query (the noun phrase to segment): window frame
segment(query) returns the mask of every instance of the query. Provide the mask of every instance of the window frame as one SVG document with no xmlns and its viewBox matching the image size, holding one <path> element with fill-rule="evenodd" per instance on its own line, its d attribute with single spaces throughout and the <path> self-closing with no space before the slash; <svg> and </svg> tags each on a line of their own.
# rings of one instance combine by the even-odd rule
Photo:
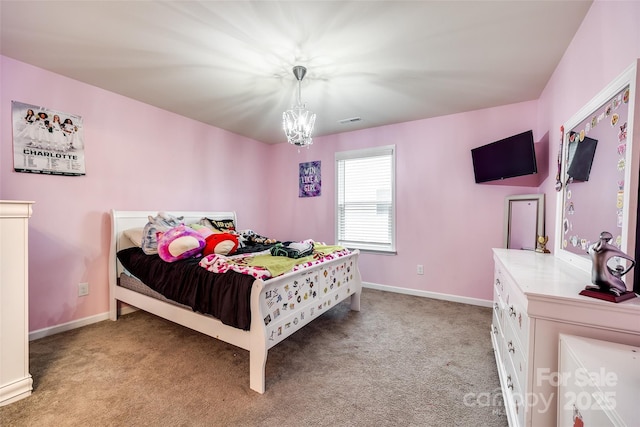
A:
<svg viewBox="0 0 640 427">
<path fill-rule="evenodd" d="M 387 254 L 396 254 L 396 172 L 396 149 L 395 145 L 386 145 L 377 147 L 337 152 L 335 154 L 335 240 L 338 245 L 344 246 L 350 249 L 358 249 L 364 252 L 373 252 Z M 391 160 L 390 183 L 391 187 L 390 228 L 390 244 L 382 244 L 370 242 L 356 242 L 340 239 L 340 222 L 341 220 L 339 199 L 341 183 L 339 162 L 347 160 L 360 159 L 364 159 L 370 157 L 378 157 L 382 155 L 391 155 Z"/>
</svg>

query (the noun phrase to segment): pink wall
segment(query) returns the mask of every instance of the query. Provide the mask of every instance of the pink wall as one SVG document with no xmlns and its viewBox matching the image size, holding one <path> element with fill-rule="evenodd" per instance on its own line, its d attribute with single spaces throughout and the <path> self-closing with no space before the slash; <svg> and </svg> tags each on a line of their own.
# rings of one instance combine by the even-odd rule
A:
<svg viewBox="0 0 640 427">
<path fill-rule="evenodd" d="M 268 146 L 30 66 L 0 55 L 0 199 L 36 200 L 30 230 L 30 331 L 104 313 L 108 308 L 107 265 L 109 232 L 108 211 L 113 208 L 155 210 L 188 209 L 237 210 L 241 225 L 283 238 L 334 241 L 334 152 L 391 144 L 397 145 L 397 256 L 362 254 L 361 269 L 365 282 L 491 300 L 492 269 L 491 248 L 502 246 L 503 206 L 505 195 L 546 192 L 548 233 L 553 241 L 556 194 L 553 190 L 559 126 L 640 55 L 640 2 L 596 2 L 539 100 L 501 107 L 318 138 L 311 149 L 298 151 L 286 144 Z M 10 111 L 11 99 L 84 116 L 87 171 L 86 177 L 39 176 L 13 172 Z M 541 188 L 475 185 L 469 149 L 532 128 L 537 141 L 549 137 L 549 177 L 542 182 Z M 322 160 L 322 197 L 301 199 L 297 196 L 298 162 Z M 77 283 L 89 281 L 92 289 L 89 297 L 77 298 Z M 417 263 L 425 266 L 425 276 L 415 274 Z M 233 179 L 240 170 L 250 179 Z"/>
<path fill-rule="evenodd" d="M 537 193 L 537 188 L 484 185 L 475 184 L 470 149 L 533 128 L 537 118 L 536 101 L 500 107 L 317 138 L 311 148 L 300 152 L 284 144 L 274 146 L 273 167 L 283 172 L 274 176 L 272 187 L 282 190 L 271 195 L 270 223 L 275 235 L 289 235 L 296 239 L 312 236 L 320 240 L 334 242 L 334 185 L 334 152 L 392 144 L 396 144 L 397 236 L 397 256 L 363 253 L 360 264 L 363 280 L 377 284 L 488 300 L 492 299 L 492 283 L 493 269 L 491 248 L 503 246 L 503 217 L 504 199 L 507 195 Z M 298 163 L 319 159 L 322 163 L 322 196 L 314 198 L 297 198 Z M 424 265 L 425 275 L 416 275 L 417 264 Z M 543 137 L 534 133 L 535 141 Z"/>
<path fill-rule="evenodd" d="M 110 226 L 109 210 L 237 210 L 240 224 L 249 224 L 259 230 L 266 226 L 266 218 L 260 213 L 267 202 L 267 195 L 255 189 L 255 183 L 264 179 L 264 168 L 251 167 L 265 162 L 270 152 L 265 145 L 94 87 L 0 56 L 1 64 L 0 199 L 31 200 L 36 202 L 29 228 L 30 260 L 29 274 L 30 330 L 36 330 L 103 313 L 108 310 L 108 281 L 107 270 Z M 83 116 L 85 133 L 86 177 L 45 176 L 13 172 L 11 99 Z M 90 282 L 90 294 L 80 299 L 77 295 L 79 282 Z M 240 172 L 246 178 L 236 179 Z"/>
</svg>

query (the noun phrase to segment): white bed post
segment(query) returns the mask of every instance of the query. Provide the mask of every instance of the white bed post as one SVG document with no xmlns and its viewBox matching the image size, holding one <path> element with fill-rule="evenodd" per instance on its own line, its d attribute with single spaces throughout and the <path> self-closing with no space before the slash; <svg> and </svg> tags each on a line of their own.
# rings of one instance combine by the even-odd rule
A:
<svg viewBox="0 0 640 427">
<path fill-rule="evenodd" d="M 361 293 L 359 292 L 355 292 L 357 293 L 352 294 L 350 298 L 350 309 L 354 311 L 360 311 L 360 297 Z"/>
<path fill-rule="evenodd" d="M 260 301 L 260 296 L 265 284 L 262 280 L 256 280 L 252 285 L 250 306 L 251 304 L 250 347 L 250 388 L 255 391 L 262 394 L 265 392 L 265 373 L 268 347 L 267 342 L 266 329 L 263 318 Z"/>
<path fill-rule="evenodd" d="M 358 289 L 355 293 L 351 295 L 350 300 L 350 309 L 354 311 L 360 311 L 360 302 L 361 292 L 362 288 L 359 284 Z M 359 250 L 354 250 L 354 267 L 355 265 L 354 279 L 355 283 L 360 284 L 362 283 L 362 281 L 358 265 L 359 254 Z"/>
<path fill-rule="evenodd" d="M 116 211 L 112 209 L 111 212 L 111 230 L 112 234 L 110 243 L 109 260 L 109 270 L 108 274 L 109 282 L 109 319 L 115 321 L 118 317 L 118 302 L 115 297 L 115 288 L 117 284 L 117 258 L 116 260 L 118 233 L 121 231 L 117 227 Z"/>
</svg>

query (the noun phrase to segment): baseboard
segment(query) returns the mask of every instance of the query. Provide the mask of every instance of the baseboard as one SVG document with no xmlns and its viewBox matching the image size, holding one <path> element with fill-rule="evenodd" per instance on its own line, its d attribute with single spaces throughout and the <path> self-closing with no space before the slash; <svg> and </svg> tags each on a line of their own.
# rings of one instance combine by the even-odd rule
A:
<svg viewBox="0 0 640 427">
<path fill-rule="evenodd" d="M 367 282 L 362 282 L 363 288 L 367 288 L 389 292 L 397 293 L 442 300 L 479 306 L 486 307 L 493 307 L 493 301 L 489 300 L 484 300 L 475 298 L 463 297 L 455 295 L 432 292 L 398 287 L 378 284 Z"/>
<path fill-rule="evenodd" d="M 109 311 L 92 316 L 87 317 L 62 324 L 30 332 L 29 335 L 29 341 L 31 341 L 53 335 L 78 328 L 109 319 Z M 121 315 L 128 314 L 137 310 L 137 308 L 123 305 L 120 312 Z"/>
<path fill-rule="evenodd" d="M 446 294 L 418 290 L 398 287 L 378 284 L 367 282 L 362 282 L 363 287 L 387 292 L 391 292 L 454 302 L 486 307 L 493 307 L 492 301 Z M 30 332 L 29 339 L 31 341 L 74 329 L 109 319 L 109 312 L 103 313 L 58 325 Z M 121 315 L 129 314 L 137 310 L 137 308 L 123 304 L 120 310 Z"/>
<path fill-rule="evenodd" d="M 33 380 L 31 374 L 26 374 L 28 376 L 0 386 L 0 406 L 7 405 L 29 396 L 32 392 L 32 388 Z"/>
</svg>

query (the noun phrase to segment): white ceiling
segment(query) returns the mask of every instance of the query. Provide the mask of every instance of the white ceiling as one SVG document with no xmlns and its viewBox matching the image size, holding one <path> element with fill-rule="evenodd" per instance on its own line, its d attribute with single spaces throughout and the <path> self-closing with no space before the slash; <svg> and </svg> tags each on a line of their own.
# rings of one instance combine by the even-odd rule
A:
<svg viewBox="0 0 640 427">
<path fill-rule="evenodd" d="M 537 99 L 591 5 L 591 1 L 288 1 L 0 1 L 1 54 L 266 143 L 285 142 L 281 127 L 282 113 L 294 102 L 297 86 L 291 68 L 299 64 L 309 68 L 302 85 L 302 99 L 317 116 L 315 136 L 391 124 Z M 363 121 L 340 125 L 338 120 L 361 116 Z"/>
</svg>

